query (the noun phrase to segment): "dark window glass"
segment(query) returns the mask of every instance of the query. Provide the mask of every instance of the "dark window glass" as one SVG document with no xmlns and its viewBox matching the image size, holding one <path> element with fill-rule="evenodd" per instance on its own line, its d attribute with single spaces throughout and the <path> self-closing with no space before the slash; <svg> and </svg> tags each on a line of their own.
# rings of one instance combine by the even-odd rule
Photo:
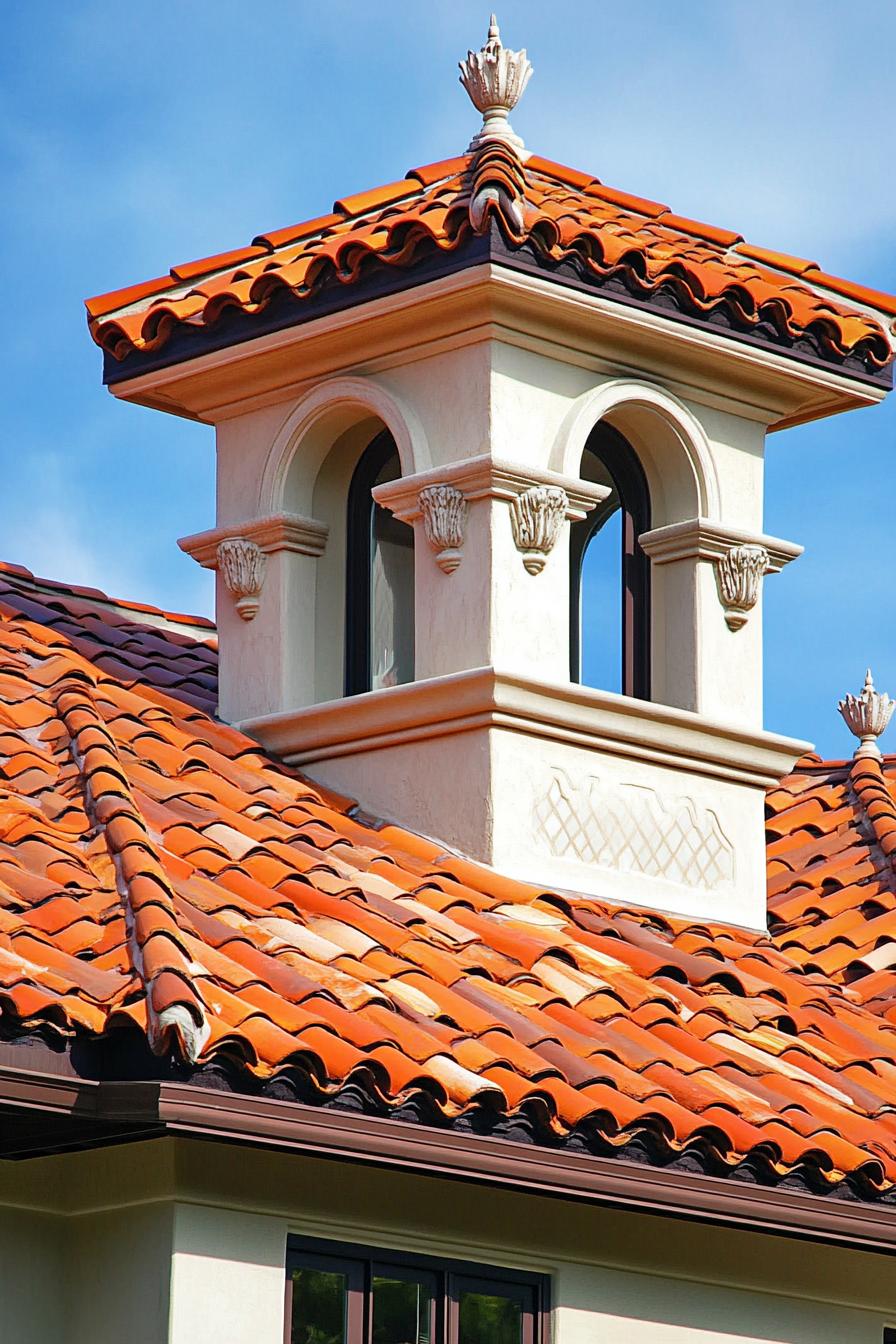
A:
<svg viewBox="0 0 896 1344">
<path fill-rule="evenodd" d="M 313 1268 L 294 1268 L 291 1275 L 292 1285 L 292 1344 L 346 1344 L 346 1316 L 348 1283 L 347 1274 Z"/>
<path fill-rule="evenodd" d="M 370 534 L 369 652 L 368 677 L 370 690 L 411 682 L 414 675 L 414 534 L 411 526 L 395 518 L 389 510 L 374 502 L 371 515 Z M 396 479 L 401 474 L 397 450 L 385 463 L 375 478 L 374 486 Z"/>
<path fill-rule="evenodd" d="M 373 488 L 400 477 L 400 461 L 393 437 L 384 431 L 373 440 L 360 458 L 350 484 L 347 508 L 347 540 L 345 660 L 345 694 L 352 695 L 414 680 L 414 530 L 409 524 L 400 521 L 371 497 Z"/>
<path fill-rule="evenodd" d="M 396 1272 L 374 1274 L 372 1281 L 372 1344 L 435 1344 L 434 1333 L 436 1290 L 436 1276 L 431 1274 L 400 1274 Z"/>
<path fill-rule="evenodd" d="M 650 699 L 650 563 L 637 538 L 650 528 L 650 503 L 646 477 L 636 455 L 626 440 L 609 425 L 599 424 L 588 438 L 580 469 L 583 479 L 605 485 L 610 493 L 585 519 L 572 525 L 570 532 L 570 676 L 573 681 L 645 699 Z"/>
<path fill-rule="evenodd" d="M 542 1344 L 541 1316 L 545 1309 L 546 1280 L 539 1276 L 513 1271 L 501 1271 L 428 1257 L 390 1252 L 388 1258 L 362 1247 L 345 1247 L 343 1255 L 328 1242 L 291 1237 L 287 1254 L 286 1305 L 287 1344 Z"/>
<path fill-rule="evenodd" d="M 518 1299 L 496 1293 L 467 1291 L 461 1293 L 459 1303 L 459 1317 L 458 1344 L 523 1344 L 522 1325 L 522 1305 Z"/>
</svg>

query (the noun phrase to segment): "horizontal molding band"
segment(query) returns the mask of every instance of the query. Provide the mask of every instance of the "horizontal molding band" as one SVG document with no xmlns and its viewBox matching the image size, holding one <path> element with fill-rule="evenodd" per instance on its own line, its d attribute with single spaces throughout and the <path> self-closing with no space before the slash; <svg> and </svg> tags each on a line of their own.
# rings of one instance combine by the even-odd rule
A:
<svg viewBox="0 0 896 1344">
<path fill-rule="evenodd" d="M 393 687 L 340 700 L 242 721 L 239 728 L 295 766 L 476 730 L 504 729 L 550 740 L 571 743 L 607 753 L 764 788 L 773 787 L 809 747 L 807 743 L 769 733 L 720 724 L 687 711 L 571 684 L 549 684 L 486 667 Z"/>
<path fill-rule="evenodd" d="M 630 1211 L 788 1236 L 850 1248 L 892 1254 L 896 1248 L 896 1209 L 777 1189 L 584 1154 L 564 1152 L 482 1136 L 469 1136 L 384 1118 L 316 1108 L 304 1104 L 235 1094 L 173 1082 L 99 1083 L 0 1067 L 0 1106 L 34 1111 L 49 1109 L 131 1130 L 135 1137 L 153 1133 L 239 1143 L 463 1181 L 472 1185 L 505 1189 Z"/>
</svg>

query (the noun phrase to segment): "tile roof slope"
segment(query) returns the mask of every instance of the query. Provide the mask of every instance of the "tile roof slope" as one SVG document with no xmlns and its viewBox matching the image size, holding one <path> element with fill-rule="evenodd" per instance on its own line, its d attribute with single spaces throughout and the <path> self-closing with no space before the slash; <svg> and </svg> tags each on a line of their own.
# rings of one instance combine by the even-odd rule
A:
<svg viewBox="0 0 896 1344">
<path fill-rule="evenodd" d="M 86 301 L 92 337 L 116 360 L 161 351 L 178 331 L 211 331 L 235 312 L 257 317 L 284 296 L 300 303 L 328 287 L 352 285 L 374 265 L 408 269 L 425 254 L 452 253 L 495 218 L 512 247 L 530 246 L 547 264 L 571 263 L 590 281 L 618 283 L 640 298 L 647 297 L 710 321 L 725 315 L 736 328 L 774 332 L 777 340 L 809 336 L 825 358 L 859 357 L 868 372 L 880 371 L 893 358 L 888 331 L 896 311 L 896 298 L 825 274 L 816 263 L 749 245 L 736 233 L 679 216 L 664 205 L 603 186 L 598 179 L 532 154 L 523 165 L 510 150 L 487 146 L 475 156 L 465 156 L 411 170 L 404 180 L 336 201 L 332 213 L 296 226 L 258 235 L 249 246 L 171 269 L 168 275 Z"/>
<path fill-rule="evenodd" d="M 795 943 L 555 894 L 505 879 L 392 825 L 379 825 L 261 752 L 255 743 L 211 717 L 214 654 L 209 643 L 139 625 L 71 590 L 31 580 L 26 571 L 5 566 L 0 579 L 0 1023 L 4 1039 L 41 1035 L 56 1042 L 128 1040 L 145 1031 L 157 1050 L 197 1062 L 196 1082 L 209 1075 L 322 1104 L 358 1103 L 382 1113 L 686 1166 L 765 1181 L 798 1180 L 814 1189 L 896 1199 L 896 1027 L 864 1005 L 856 987 L 805 956 L 806 922 Z M 804 863 L 823 902 L 833 881 L 851 909 L 893 908 L 872 876 L 869 836 L 852 841 L 844 771 L 808 764 L 771 797 L 772 829 L 798 846 L 811 834 L 818 857 Z M 814 833 L 821 812 L 848 837 L 828 852 Z M 773 910 L 783 914 L 773 872 Z"/>
<path fill-rule="evenodd" d="M 806 971 L 822 973 L 836 983 L 848 986 L 851 998 L 896 1026 L 896 756 L 826 763 L 809 756 L 767 798 L 769 921 L 775 944 Z"/>
</svg>

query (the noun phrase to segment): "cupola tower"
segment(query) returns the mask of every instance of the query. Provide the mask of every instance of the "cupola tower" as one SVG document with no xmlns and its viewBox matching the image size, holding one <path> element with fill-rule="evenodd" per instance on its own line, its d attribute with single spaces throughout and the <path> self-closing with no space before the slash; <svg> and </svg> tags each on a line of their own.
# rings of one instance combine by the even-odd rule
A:
<svg viewBox="0 0 896 1344">
<path fill-rule="evenodd" d="M 89 305 L 113 394 L 216 426 L 217 514 L 214 526 L 179 543 L 217 576 L 221 714 L 317 780 L 356 798 L 362 808 L 529 882 L 760 928 L 765 920 L 763 793 L 805 748 L 762 727 L 762 585 L 800 554 L 800 547 L 763 531 L 763 457 L 768 432 L 880 400 L 889 386 L 889 319 L 874 298 L 799 260 L 767 251 L 531 152 L 509 122 L 533 70 L 525 52 L 505 47 L 493 16 L 485 45 L 461 62 L 461 80 L 482 118 L 467 152 L 336 204 L 330 213 Z"/>
</svg>

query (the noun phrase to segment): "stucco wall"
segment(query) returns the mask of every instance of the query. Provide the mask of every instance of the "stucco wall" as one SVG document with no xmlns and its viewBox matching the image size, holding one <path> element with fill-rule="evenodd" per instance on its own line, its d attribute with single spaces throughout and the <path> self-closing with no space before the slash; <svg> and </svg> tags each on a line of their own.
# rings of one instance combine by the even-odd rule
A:
<svg viewBox="0 0 896 1344">
<path fill-rule="evenodd" d="M 46 1344 L 63 1338 L 64 1274 L 60 1224 L 54 1217 L 19 1209 L 0 1208 L 0 1342 L 12 1344 Z"/>
<path fill-rule="evenodd" d="M 881 1344 L 884 1325 L 896 1323 L 896 1278 L 886 1257 L 527 1196 L 325 1161 L 203 1144 L 164 1142 L 0 1167 L 0 1299 L 5 1307 L 0 1337 L 21 1344 L 119 1344 L 282 1344 L 283 1258 L 289 1231 L 539 1270 L 552 1277 L 554 1344 Z"/>
<path fill-rule="evenodd" d="M 74 1215 L 63 1220 L 63 1241 L 66 1264 L 65 1326 L 61 1335 L 47 1339 L 73 1344 L 160 1344 L 168 1339 L 173 1213 L 168 1203 Z"/>
</svg>

